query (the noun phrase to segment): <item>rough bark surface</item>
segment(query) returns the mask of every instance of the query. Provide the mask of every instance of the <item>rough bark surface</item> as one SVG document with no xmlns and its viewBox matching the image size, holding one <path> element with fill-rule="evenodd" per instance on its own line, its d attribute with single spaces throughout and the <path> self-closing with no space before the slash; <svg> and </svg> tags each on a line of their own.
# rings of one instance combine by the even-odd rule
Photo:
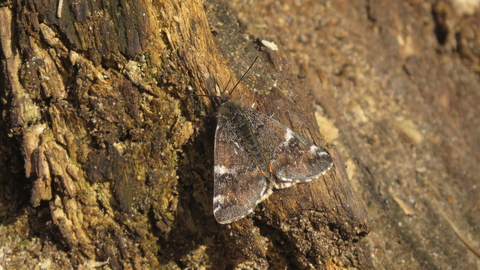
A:
<svg viewBox="0 0 480 270">
<path fill-rule="evenodd" d="M 49 269 L 88 268 L 119 269 L 326 269 L 349 268 L 410 269 L 479 268 L 479 194 L 475 191 L 480 181 L 479 48 L 480 11 L 461 2 L 435 1 L 330 2 L 326 1 L 262 1 L 233 3 L 189 1 L 60 2 L 35 0 L 27 2 L 20 1 L 4 3 L 0 8 L 1 71 L 0 168 L 0 266 L 6 269 L 30 268 Z M 214 114 L 218 105 L 216 98 L 188 97 L 193 94 L 225 94 L 270 115 L 315 144 L 325 146 L 334 159 L 334 167 L 324 178 L 275 192 L 245 218 L 228 225 L 218 225 L 212 214 Z M 260 59 L 233 93 L 228 91 L 257 55 Z M 274 41 L 279 47 L 266 46 L 262 40 Z"/>
</svg>

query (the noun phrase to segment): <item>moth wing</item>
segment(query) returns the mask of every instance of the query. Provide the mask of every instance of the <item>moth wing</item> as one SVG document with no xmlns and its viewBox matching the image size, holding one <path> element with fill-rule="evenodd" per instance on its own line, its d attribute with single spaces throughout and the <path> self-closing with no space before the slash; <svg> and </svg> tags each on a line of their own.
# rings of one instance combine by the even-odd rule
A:
<svg viewBox="0 0 480 270">
<path fill-rule="evenodd" d="M 214 197 L 213 199 L 214 215 L 217 221 L 223 224 L 232 222 L 243 217 L 254 210 L 255 206 L 269 196 L 272 191 L 272 186 L 267 179 L 246 152 L 242 148 L 232 126 L 227 124 L 224 120 L 219 119 L 217 125 L 215 137 L 214 162 Z"/>
<path fill-rule="evenodd" d="M 332 166 L 332 159 L 326 150 L 322 148 L 309 143 L 297 134 L 274 119 L 262 113 L 252 110 L 252 116 L 248 119 L 256 130 L 254 131 L 264 152 L 268 159 L 276 177 L 276 188 L 285 188 L 297 183 L 308 182 L 321 176 Z"/>
</svg>

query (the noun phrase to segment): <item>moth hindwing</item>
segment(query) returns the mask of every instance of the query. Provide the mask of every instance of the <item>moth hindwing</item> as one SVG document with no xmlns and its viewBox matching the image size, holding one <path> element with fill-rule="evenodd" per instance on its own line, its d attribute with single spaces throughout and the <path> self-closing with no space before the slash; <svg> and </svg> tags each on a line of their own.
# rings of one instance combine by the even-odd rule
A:
<svg viewBox="0 0 480 270">
<path fill-rule="evenodd" d="M 217 115 L 217 124 L 214 149 L 214 197 L 213 201 L 214 215 L 217 221 L 223 224 L 230 223 L 243 217 L 254 210 L 255 206 L 269 196 L 274 188 L 278 189 L 289 187 L 297 183 L 308 182 L 324 174 L 332 166 L 332 160 L 330 156 L 323 148 L 310 144 L 291 130 L 272 118 L 232 100 L 228 100 L 220 105 Z"/>
</svg>

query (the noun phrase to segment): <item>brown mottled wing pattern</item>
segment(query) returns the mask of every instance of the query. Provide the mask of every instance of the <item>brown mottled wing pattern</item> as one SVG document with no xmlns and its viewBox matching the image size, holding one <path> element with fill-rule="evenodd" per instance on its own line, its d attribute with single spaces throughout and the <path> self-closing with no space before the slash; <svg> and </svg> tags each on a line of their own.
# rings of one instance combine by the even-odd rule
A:
<svg viewBox="0 0 480 270">
<path fill-rule="evenodd" d="M 269 196 L 273 188 L 285 188 L 297 183 L 310 181 L 322 175 L 331 167 L 332 161 L 328 153 L 322 148 L 310 144 L 295 133 L 272 118 L 250 108 L 242 106 L 234 101 L 228 100 L 219 107 L 217 118 L 217 128 L 215 137 L 214 197 L 213 204 L 215 217 L 219 223 L 229 223 L 241 218 L 253 210 L 257 204 Z"/>
<path fill-rule="evenodd" d="M 232 222 L 243 217 L 254 209 L 257 204 L 270 195 L 272 188 L 267 179 L 239 143 L 240 141 L 235 132 L 235 126 L 230 123 L 226 123 L 224 118 L 219 117 L 215 136 L 214 175 L 214 197 L 213 201 L 214 215 L 217 221 L 223 224 Z"/>
<path fill-rule="evenodd" d="M 322 148 L 309 143 L 291 130 L 272 118 L 266 115 L 248 108 L 243 108 L 249 111 L 249 120 L 252 126 L 255 126 L 256 137 L 273 169 L 274 174 L 277 178 L 275 188 L 285 188 L 297 183 L 308 182 L 321 176 L 332 166 L 332 160 L 329 154 Z"/>
</svg>

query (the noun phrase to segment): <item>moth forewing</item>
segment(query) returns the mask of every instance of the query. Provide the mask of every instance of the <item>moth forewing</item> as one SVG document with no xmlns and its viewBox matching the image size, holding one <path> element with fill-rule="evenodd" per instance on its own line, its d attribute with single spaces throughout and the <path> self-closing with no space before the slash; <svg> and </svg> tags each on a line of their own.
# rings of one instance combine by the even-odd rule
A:
<svg viewBox="0 0 480 270">
<path fill-rule="evenodd" d="M 226 100 L 218 109 L 215 139 L 214 198 L 214 215 L 219 223 L 229 223 L 241 218 L 253 211 L 256 205 L 268 197 L 271 193 L 273 188 L 285 188 L 298 183 L 307 182 L 317 178 L 330 168 L 332 163 L 331 157 L 323 148 L 310 144 L 291 130 L 272 118 L 232 100 Z"/>
</svg>

